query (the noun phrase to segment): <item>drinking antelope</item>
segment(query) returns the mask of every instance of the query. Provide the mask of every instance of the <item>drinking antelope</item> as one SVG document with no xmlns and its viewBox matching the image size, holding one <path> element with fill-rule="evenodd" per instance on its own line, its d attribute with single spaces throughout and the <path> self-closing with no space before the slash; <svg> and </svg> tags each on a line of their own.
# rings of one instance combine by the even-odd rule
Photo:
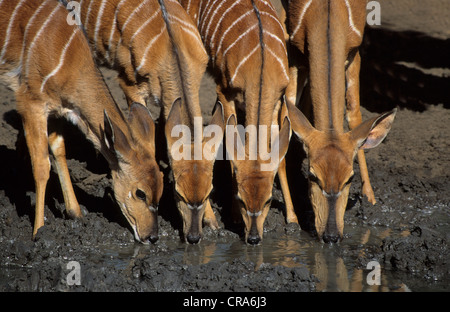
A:
<svg viewBox="0 0 450 312">
<path fill-rule="evenodd" d="M 292 62 L 290 70 L 291 80 L 286 92 L 290 117 L 293 130 L 303 143 L 309 162 L 309 184 L 310 198 L 315 214 L 315 225 L 318 236 L 326 242 L 336 242 L 343 238 L 344 218 L 350 185 L 353 175 L 353 164 L 355 155 L 357 154 L 363 184 L 362 191 L 371 203 L 375 205 L 375 198 L 370 183 L 363 149 L 375 148 L 388 134 L 396 113 L 395 109 L 362 123 L 359 98 L 359 75 L 361 58 L 358 49 L 362 41 L 366 14 L 366 1 L 346 0 L 293 0 L 286 3 L 289 40 L 293 47 L 291 56 Z M 302 93 L 311 96 L 313 127 L 305 116 L 295 106 L 301 95 L 297 93 L 297 87 L 301 88 L 308 82 Z M 344 132 L 344 117 L 345 109 L 350 132 Z"/>
<path fill-rule="evenodd" d="M 206 69 L 208 58 L 197 29 L 188 15 L 176 0 L 86 0 L 81 2 L 81 21 L 85 29 L 96 59 L 100 62 L 118 71 L 120 85 L 125 93 L 128 103 L 137 102 L 161 106 L 171 167 L 174 179 L 174 191 L 176 203 L 183 220 L 183 231 L 185 240 L 190 243 L 198 243 L 202 236 L 202 221 L 213 228 L 217 228 L 218 224 L 209 201 L 209 196 L 212 189 L 212 179 L 215 151 L 210 151 L 210 155 L 180 159 L 172 157 L 172 148 L 178 139 L 171 134 L 175 126 L 186 125 L 192 130 L 193 136 L 191 142 L 200 142 L 203 151 L 209 140 L 203 140 L 202 127 L 194 131 L 195 119 L 202 125 L 202 118 L 199 100 L 199 90 L 202 77 Z M 223 128 L 222 108 L 218 108 L 211 122 Z M 195 147 L 190 149 L 194 153 Z"/>
<path fill-rule="evenodd" d="M 66 209 L 70 216 L 78 218 L 83 217 L 72 187 L 65 157 L 64 140 L 59 130 L 47 134 L 47 120 L 50 115 L 63 116 L 76 125 L 102 154 L 108 162 L 112 173 L 114 194 L 121 210 L 133 229 L 135 238 L 142 242 L 155 241 L 158 237 L 156 211 L 162 192 L 162 174 L 153 156 L 152 145 L 154 124 L 146 107 L 136 103 L 131 106 L 129 117 L 125 119 L 121 111 L 114 101 L 92 57 L 90 49 L 82 30 L 77 26 L 72 26 L 67 23 L 67 10 L 57 2 L 52 0 L 41 1 L 35 0 L 9 0 L 0 2 L 0 77 L 15 93 L 17 109 L 22 119 L 26 140 L 30 154 L 36 189 L 36 201 L 33 237 L 44 224 L 44 205 L 46 185 L 49 178 L 50 164 L 48 145 L 54 156 L 56 167 L 63 192 Z"/>
<path fill-rule="evenodd" d="M 249 145 L 248 135 L 244 143 L 246 155 L 244 160 L 232 159 L 232 175 L 236 196 L 233 201 L 234 219 L 241 214 L 245 224 L 245 241 L 250 244 L 258 244 L 263 238 L 263 225 L 271 204 L 273 182 L 280 161 L 284 156 L 288 148 L 290 136 L 290 124 L 288 119 L 282 116 L 279 136 L 266 138 L 260 133 L 259 126 L 263 126 L 264 131 L 272 125 L 278 125 L 283 93 L 289 81 L 287 54 L 282 27 L 270 2 L 262 0 L 218 1 L 181 0 L 183 6 L 196 23 L 211 61 L 212 73 L 216 79 L 218 99 L 223 105 L 227 126 L 236 126 L 237 122 L 243 120 L 246 127 L 255 125 L 258 132 L 258 141 L 268 143 L 264 140 L 279 143 L 276 166 L 268 170 L 262 170 L 262 165 L 267 165 L 268 161 L 263 160 L 259 151 L 256 158 L 248 159 L 252 149 Z M 242 146 L 239 136 L 235 144 Z M 231 134 L 227 133 L 227 142 L 229 142 Z"/>
</svg>

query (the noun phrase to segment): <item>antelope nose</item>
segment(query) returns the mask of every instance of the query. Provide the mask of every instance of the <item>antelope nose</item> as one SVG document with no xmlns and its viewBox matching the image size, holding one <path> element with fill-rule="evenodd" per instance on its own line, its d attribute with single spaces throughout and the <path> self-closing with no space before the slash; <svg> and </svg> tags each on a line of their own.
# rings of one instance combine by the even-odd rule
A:
<svg viewBox="0 0 450 312">
<path fill-rule="evenodd" d="M 159 237 L 158 235 L 151 235 L 148 239 L 152 244 L 156 243 L 158 241 Z"/>
<path fill-rule="evenodd" d="M 323 238 L 322 238 L 325 243 L 336 243 L 338 242 L 340 237 L 338 236 L 340 235 L 330 234 L 325 234 L 324 233 Z"/>
<path fill-rule="evenodd" d="M 142 243 L 147 244 L 149 243 L 147 242 L 149 242 L 153 244 L 157 242 L 159 238 L 159 236 L 157 235 L 150 235 L 146 237 L 142 237 L 141 239 Z"/>
<path fill-rule="evenodd" d="M 196 244 L 200 241 L 201 237 L 200 235 L 196 234 L 192 235 L 194 234 L 188 234 L 186 238 L 188 242 L 188 243 L 192 244 Z"/>
<path fill-rule="evenodd" d="M 257 245 L 261 240 L 259 236 L 260 235 L 249 235 L 247 239 L 247 243 L 253 245 Z"/>
</svg>

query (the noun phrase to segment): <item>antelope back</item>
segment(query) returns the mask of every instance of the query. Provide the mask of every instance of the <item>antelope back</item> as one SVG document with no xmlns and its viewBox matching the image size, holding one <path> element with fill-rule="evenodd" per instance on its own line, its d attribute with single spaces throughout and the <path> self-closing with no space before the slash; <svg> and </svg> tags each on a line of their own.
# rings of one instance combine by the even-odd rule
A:
<svg viewBox="0 0 450 312">
<path fill-rule="evenodd" d="M 189 119 L 201 115 L 198 96 L 200 82 L 206 68 L 207 56 L 196 28 L 187 14 L 176 0 L 115 0 L 103 1 L 87 0 L 81 2 L 81 19 L 97 60 L 105 63 L 119 72 L 120 81 L 130 105 L 133 101 L 142 103 L 149 101 L 154 104 L 163 106 L 164 118 L 168 117 L 172 103 L 178 98 L 182 98 L 182 103 L 188 107 Z"/>
<path fill-rule="evenodd" d="M 121 209 L 134 230 L 136 239 L 145 242 L 151 237 L 157 237 L 157 225 L 156 214 L 149 207 L 156 207 L 162 192 L 162 175 L 148 146 L 138 139 L 144 135 L 142 129 L 153 127 L 153 121 L 139 110 L 140 118 L 134 118 L 135 113 L 130 112 L 130 125 L 114 101 L 95 64 L 85 37 L 80 27 L 67 23 L 68 12 L 62 5 L 55 1 L 20 0 L 0 1 L 0 29 L 1 55 L 0 76 L 16 93 L 17 109 L 25 123 L 37 116 L 54 114 L 66 117 L 80 129 L 108 161 L 112 172 L 114 193 Z M 27 137 L 33 138 L 37 133 L 26 133 Z M 42 132 L 47 133 L 46 123 L 42 125 Z"/>
<path fill-rule="evenodd" d="M 219 100 L 223 103 L 227 126 L 236 127 L 239 120 L 245 120 L 245 126 L 263 126 L 270 134 L 270 125 L 278 125 L 278 115 L 281 103 L 281 97 L 289 81 L 287 72 L 288 64 L 283 29 L 272 6 L 269 1 L 260 0 L 230 1 L 207 1 L 185 0 L 180 2 L 188 13 L 196 22 L 212 64 L 212 71 L 218 85 Z M 233 161 L 233 167 L 238 189 L 239 209 L 246 224 L 246 240 L 256 244 L 262 237 L 262 225 L 269 209 L 273 182 L 278 162 L 273 170 L 262 171 L 261 166 L 264 162 L 259 154 L 254 160 Z M 269 134 L 263 138 L 257 129 L 257 139 L 268 145 L 273 138 Z M 279 135 L 276 139 L 285 138 L 283 147 L 288 147 L 289 135 L 285 136 Z M 244 143 L 247 154 L 251 150 L 247 139 Z M 291 129 L 287 121 L 286 127 L 288 134 Z M 279 160 L 284 156 L 280 147 Z M 227 143 L 227 148 L 235 146 Z M 245 118 L 240 118 L 242 113 Z"/>
<path fill-rule="evenodd" d="M 362 42 L 366 13 L 366 1 L 340 0 L 335 1 L 327 0 L 316 1 L 308 0 L 295 0 L 288 3 L 288 20 L 290 41 L 300 52 L 300 63 L 309 69 L 308 82 L 313 114 L 313 127 L 302 113 L 292 105 L 289 111 L 294 132 L 303 141 L 309 162 L 309 177 L 310 198 L 315 214 L 316 230 L 320 238 L 327 242 L 336 242 L 343 238 L 344 217 L 353 170 L 354 159 L 359 149 L 373 148 L 381 142 L 390 130 L 395 114 L 395 110 L 381 115 L 374 119 L 369 120 L 356 127 L 356 119 L 361 119 L 359 108 L 359 59 L 358 48 Z M 352 109 L 347 114 L 351 131 L 344 133 L 344 114 L 346 106 Z M 365 165 L 364 154 L 359 153 L 361 174 Z"/>
<path fill-rule="evenodd" d="M 195 19 L 203 41 L 212 63 L 214 74 L 221 90 L 234 100 L 236 104 L 245 110 L 247 115 L 247 124 L 257 124 L 260 115 L 259 124 L 271 125 L 276 106 L 289 80 L 287 72 L 288 65 L 286 47 L 284 40 L 283 29 L 272 6 L 269 1 L 259 0 L 233 1 L 229 0 L 221 1 L 206 1 L 182 0 L 182 4 L 189 14 Z M 245 97 L 238 95 L 230 95 L 237 92 L 245 93 Z"/>
<path fill-rule="evenodd" d="M 345 75 L 346 67 L 353 59 L 361 43 L 364 30 L 366 12 L 365 1 L 342 0 L 334 1 L 325 0 L 317 1 L 296 0 L 289 3 L 288 15 L 290 31 L 290 41 L 303 55 L 309 69 L 309 80 L 312 104 L 314 108 L 314 126 L 321 131 L 332 128 L 336 131 L 343 133 L 343 128 L 345 105 L 346 79 Z"/>
<path fill-rule="evenodd" d="M 130 101 L 149 101 L 162 106 L 164 119 L 166 123 L 166 137 L 170 163 L 174 179 L 174 188 L 177 205 L 183 219 L 183 231 L 185 237 L 202 237 L 202 220 L 212 187 L 212 176 L 215 157 L 202 154 L 207 141 L 203 139 L 203 123 L 199 100 L 200 83 L 208 62 L 208 58 L 196 26 L 176 0 L 124 0 L 122 1 L 83 1 L 82 6 L 82 16 L 91 44 L 98 53 L 97 57 L 105 60 L 109 65 L 118 69 L 121 85 Z M 173 146 L 179 142 L 177 137 L 172 136 L 172 132 L 182 125 L 188 127 L 190 133 L 186 143 L 192 151 L 198 146 L 202 155 L 195 157 L 173 157 Z M 213 124 L 220 127 L 224 124 L 223 117 L 213 118 Z M 216 111 L 222 113 L 222 109 Z"/>
</svg>

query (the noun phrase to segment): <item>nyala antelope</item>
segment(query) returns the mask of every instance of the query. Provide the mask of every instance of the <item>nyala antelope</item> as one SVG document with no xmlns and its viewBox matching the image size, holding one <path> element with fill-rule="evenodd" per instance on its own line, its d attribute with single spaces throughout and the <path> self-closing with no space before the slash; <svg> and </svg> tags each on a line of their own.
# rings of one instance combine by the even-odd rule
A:
<svg viewBox="0 0 450 312">
<path fill-rule="evenodd" d="M 361 59 L 358 49 L 362 41 L 366 15 L 366 1 L 352 0 L 292 0 L 285 4 L 287 11 L 287 29 L 291 46 L 290 83 L 286 91 L 290 118 L 293 130 L 303 143 L 309 162 L 309 190 L 310 198 L 315 215 L 315 227 L 319 237 L 326 242 L 337 242 L 343 237 L 344 217 L 351 182 L 353 175 L 353 162 L 357 154 L 362 180 L 362 191 L 371 203 L 376 203 L 370 182 L 363 150 L 373 148 L 380 144 L 389 132 L 397 110 L 382 114 L 363 123 L 360 110 L 359 91 L 359 76 Z M 301 105 L 309 99 L 312 105 L 312 126 L 308 119 L 295 106 L 302 94 Z M 345 109 L 350 132 L 344 132 L 344 117 Z M 297 89 L 302 90 L 297 95 Z"/>
<path fill-rule="evenodd" d="M 291 133 L 289 119 L 280 115 L 282 96 L 289 81 L 287 54 L 282 27 L 270 2 L 262 0 L 227 0 L 219 1 L 181 0 L 183 6 L 196 23 L 209 56 L 213 75 L 217 84 L 218 101 L 223 104 L 226 126 L 235 126 L 240 121 L 246 126 L 266 127 L 268 134 L 272 125 L 282 125 L 277 138 L 265 138 L 258 132 L 258 141 L 279 142 L 279 151 L 276 166 L 268 170 L 262 170 L 262 166 L 269 161 L 261 159 L 259 152 L 255 159 L 249 159 L 248 154 L 250 149 L 248 135 L 245 144 L 246 160 L 233 159 L 231 164 L 235 196 L 233 200 L 233 219 L 242 218 L 245 224 L 245 241 L 250 244 L 257 244 L 263 239 L 263 224 L 271 206 L 273 184 L 279 163 L 283 158 L 288 148 Z M 236 140 L 230 140 L 239 145 L 239 136 Z M 227 133 L 227 143 L 229 138 Z"/>
<path fill-rule="evenodd" d="M 33 237 L 44 224 L 44 205 L 46 186 L 50 172 L 49 146 L 53 155 L 64 197 L 66 210 L 71 217 L 80 218 L 82 214 L 73 190 L 65 157 L 65 144 L 59 129 L 48 134 L 47 120 L 50 115 L 63 116 L 79 127 L 79 128 L 108 161 L 112 173 L 114 194 L 121 210 L 132 227 L 136 239 L 144 243 L 156 240 L 158 236 L 156 216 L 155 212 L 162 193 L 162 175 L 153 155 L 149 134 L 146 130 L 154 127 L 151 117 L 146 107 L 139 104 L 131 105 L 129 116 L 126 120 L 121 111 L 114 101 L 92 57 L 90 48 L 82 30 L 76 25 L 71 26 L 67 22 L 67 10 L 55 0 L 5 0 L 0 2 L 0 78 L 15 92 L 17 111 L 21 116 L 26 140 L 30 154 L 36 189 L 36 201 Z"/>
<path fill-rule="evenodd" d="M 129 104 L 136 102 L 160 106 L 165 128 L 169 159 L 174 179 L 174 194 L 178 209 L 182 217 L 184 238 L 189 243 L 198 243 L 202 236 L 202 221 L 213 228 L 219 227 L 209 201 L 209 196 L 212 189 L 212 179 L 215 151 L 203 147 L 209 143 L 202 138 L 202 129 L 193 130 L 196 117 L 202 125 L 199 95 L 200 82 L 207 66 L 208 58 L 197 29 L 177 0 L 85 0 L 79 2 L 81 6 L 81 21 L 85 29 L 97 61 L 118 71 L 119 83 L 125 94 Z M 178 138 L 171 135 L 174 127 L 182 124 L 188 126 L 197 137 L 192 137 L 191 142 L 201 142 L 203 151 L 209 151 L 211 155 L 202 155 L 201 159 L 174 158 L 171 151 Z M 223 128 L 222 108 L 218 107 L 211 122 Z"/>
</svg>

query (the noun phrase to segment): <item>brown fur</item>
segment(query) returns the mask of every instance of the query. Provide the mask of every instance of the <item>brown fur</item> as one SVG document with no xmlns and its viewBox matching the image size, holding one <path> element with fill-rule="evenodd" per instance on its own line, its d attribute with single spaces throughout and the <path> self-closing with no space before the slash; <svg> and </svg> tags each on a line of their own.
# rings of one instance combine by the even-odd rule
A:
<svg viewBox="0 0 450 312">
<path fill-rule="evenodd" d="M 388 132 L 396 112 L 379 116 L 384 121 L 374 125 L 373 120 L 363 123 L 359 107 L 359 80 L 360 58 L 358 48 L 362 41 L 366 15 L 366 1 L 347 0 L 318 0 L 314 1 L 304 0 L 297 0 L 288 2 L 284 1 L 284 6 L 287 10 L 287 30 L 291 45 L 290 50 L 291 55 L 290 74 L 291 80 L 286 92 L 294 131 L 302 139 L 308 155 L 310 170 L 310 197 L 316 216 L 316 227 L 319 237 L 324 236 L 324 240 L 335 241 L 343 236 L 343 216 L 346 208 L 349 186 L 348 180 L 353 173 L 353 160 L 357 153 L 363 185 L 363 193 L 371 203 L 376 204 L 369 178 L 363 149 L 377 146 Z M 311 101 L 314 130 L 303 114 L 293 106 L 300 101 L 301 106 Z M 377 142 L 360 147 L 361 140 L 367 136 L 371 136 L 378 131 Z M 351 132 L 344 134 L 344 111 L 347 110 L 347 118 Z M 308 111 L 303 106 L 301 110 Z"/>
<path fill-rule="evenodd" d="M 251 0 L 236 1 L 216 1 L 182 0 L 181 3 L 197 24 L 206 49 L 211 60 L 212 73 L 217 83 L 218 100 L 223 104 L 225 116 L 229 126 L 236 126 L 238 120 L 244 120 L 243 125 L 277 125 L 281 106 L 281 99 L 289 79 L 287 72 L 287 55 L 282 28 L 269 1 L 254 0 L 254 3 L 260 13 L 261 26 Z M 253 244 L 259 242 L 263 235 L 263 224 L 269 208 L 273 182 L 277 170 L 261 172 L 262 159 L 256 160 L 233 160 L 232 165 L 232 172 L 236 195 L 240 201 L 233 200 L 233 214 L 236 221 L 241 213 L 245 226 L 246 241 Z M 288 120 L 280 133 L 280 160 L 285 156 L 290 136 L 290 128 Z M 264 49 L 260 43 L 260 25 L 263 31 L 262 39 Z M 248 139 L 246 148 L 248 152 Z"/>
<path fill-rule="evenodd" d="M 54 154 L 66 205 L 69 215 L 76 217 L 82 216 L 71 184 L 65 156 L 64 141 L 58 130 L 47 135 L 47 117 L 52 114 L 64 116 L 76 124 L 108 161 L 112 172 L 114 192 L 121 209 L 134 230 L 136 239 L 144 242 L 158 238 L 156 215 L 149 210 L 149 206 L 157 207 L 162 191 L 162 175 L 155 161 L 151 144 L 141 144 L 152 140 L 154 133 L 145 133 L 141 129 L 152 129 L 153 122 L 146 108 L 136 105 L 132 106 L 128 123 L 112 98 L 92 58 L 88 44 L 81 30 L 76 26 L 70 26 L 67 22 L 67 10 L 54 0 L 46 2 L 31 0 L 20 6 L 19 1 L 2 1 L 0 8 L 0 41 L 5 52 L 0 70 L 2 79 L 15 91 L 18 111 L 22 118 L 26 138 L 31 158 L 36 188 L 36 211 L 33 237 L 44 223 L 44 206 L 45 190 L 50 168 L 48 145 Z M 136 198 L 136 193 L 138 189 L 147 195 L 145 199 Z M 6 27 L 12 21 L 11 28 Z"/>
<path fill-rule="evenodd" d="M 81 18 L 98 61 L 102 62 L 119 72 L 119 82 L 126 95 L 129 104 L 136 102 L 161 106 L 163 119 L 166 124 L 166 137 L 175 185 L 175 199 L 185 225 L 193 224 L 192 215 L 186 207 L 200 196 L 205 202 L 204 208 L 195 216 L 197 227 L 191 231 L 189 226 L 183 228 L 184 236 L 188 241 L 197 242 L 202 236 L 202 221 L 216 229 L 218 224 L 210 205 L 208 196 L 212 187 L 212 171 L 214 160 L 174 160 L 170 154 L 171 146 L 177 140 L 170 135 L 172 127 L 181 124 L 187 125 L 193 131 L 195 117 L 201 118 L 201 111 L 199 103 L 199 93 L 200 83 L 206 67 L 208 58 L 195 25 L 176 0 L 163 0 L 168 17 L 168 23 L 163 19 L 162 8 L 157 0 L 95 1 L 86 0 L 82 3 Z M 177 112 L 172 114 L 177 98 L 181 98 L 181 106 Z M 198 175 L 194 172 L 201 173 L 203 185 L 198 188 Z M 199 142 L 202 142 L 202 133 L 198 130 L 196 134 Z M 223 127 L 223 120 L 218 119 L 214 121 Z"/>
</svg>

